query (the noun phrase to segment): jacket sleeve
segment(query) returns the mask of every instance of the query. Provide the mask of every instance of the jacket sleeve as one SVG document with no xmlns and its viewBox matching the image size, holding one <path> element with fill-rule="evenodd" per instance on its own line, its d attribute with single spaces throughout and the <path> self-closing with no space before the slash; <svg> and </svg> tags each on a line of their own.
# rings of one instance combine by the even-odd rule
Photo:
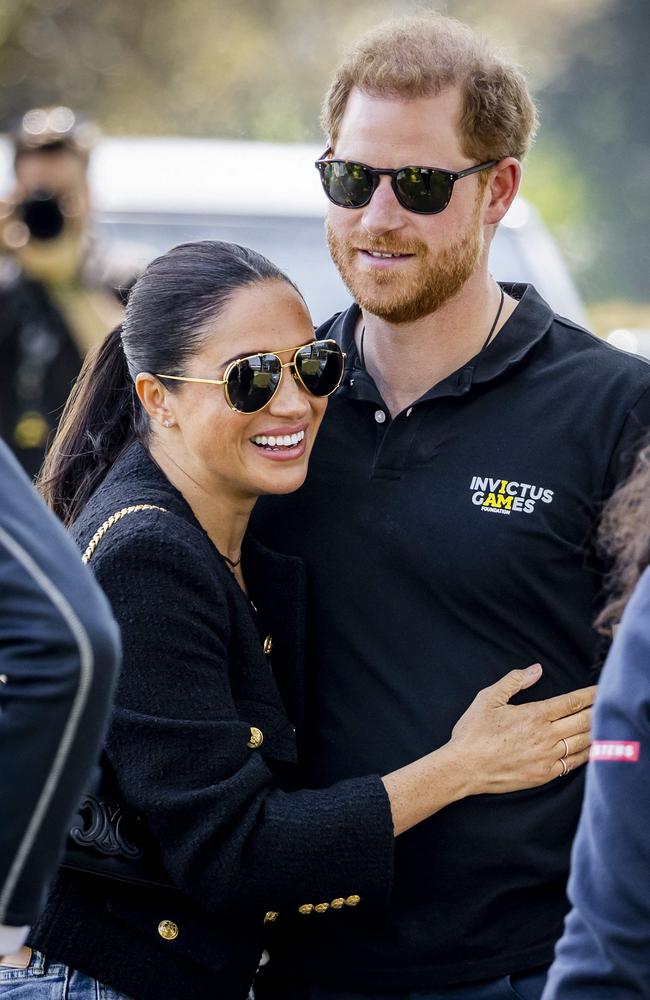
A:
<svg viewBox="0 0 650 1000">
<path fill-rule="evenodd" d="M 390 891 L 394 848 L 390 804 L 381 780 L 376 776 L 342 782 L 326 790 L 279 790 L 260 750 L 249 747 L 251 720 L 235 705 L 229 673 L 230 625 L 226 597 L 215 585 L 215 576 L 186 541 L 169 529 L 170 514 L 153 514 L 146 535 L 123 536 L 96 556 L 95 570 L 123 630 L 124 662 L 107 749 L 125 799 L 144 817 L 161 848 L 166 868 L 180 887 L 212 909 L 278 909 L 289 904 L 320 903 L 356 895 L 383 902 Z M 159 543 L 151 541 L 158 520 Z"/>
<path fill-rule="evenodd" d="M 31 922 L 39 913 L 47 885 L 59 858 L 67 827 L 98 756 L 119 660 L 119 634 L 108 605 L 88 570 L 81 563 L 78 550 L 55 517 L 46 508 L 8 450 L 0 441 L 0 818 L 0 925 L 20 926 Z"/>
<path fill-rule="evenodd" d="M 603 672 L 596 703 L 592 759 L 588 766 L 584 806 L 573 850 L 569 895 L 572 905 L 550 974 L 543 1000 L 639 1000 L 650 995 L 650 820 L 650 571 L 646 570 L 625 612 Z"/>
</svg>

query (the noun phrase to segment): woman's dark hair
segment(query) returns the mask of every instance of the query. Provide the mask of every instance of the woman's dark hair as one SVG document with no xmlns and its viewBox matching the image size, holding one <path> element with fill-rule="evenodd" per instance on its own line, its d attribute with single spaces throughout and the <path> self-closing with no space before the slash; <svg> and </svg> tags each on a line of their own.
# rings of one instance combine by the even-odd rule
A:
<svg viewBox="0 0 650 1000">
<path fill-rule="evenodd" d="M 650 439 L 648 439 L 639 453 L 632 473 L 629 478 L 613 495 L 606 507 L 600 527 L 600 540 L 603 550 L 613 561 L 613 568 L 609 576 L 612 597 L 597 619 L 596 627 L 605 634 L 611 634 L 612 626 L 618 623 L 626 605 L 642 573 L 650 564 Z"/>
<path fill-rule="evenodd" d="M 66 525 L 74 521 L 121 452 L 135 440 L 148 441 L 148 418 L 135 393 L 134 380 L 139 372 L 184 374 L 187 363 L 204 342 L 206 324 L 217 317 L 240 288 L 266 281 L 281 280 L 295 287 L 288 277 L 267 259 L 249 248 L 218 241 L 202 241 L 180 245 L 151 262 L 130 292 L 123 324 L 112 331 L 101 345 L 87 357 L 64 410 L 39 478 L 39 489 L 49 505 Z M 166 387 L 173 392 L 173 382 Z"/>
</svg>

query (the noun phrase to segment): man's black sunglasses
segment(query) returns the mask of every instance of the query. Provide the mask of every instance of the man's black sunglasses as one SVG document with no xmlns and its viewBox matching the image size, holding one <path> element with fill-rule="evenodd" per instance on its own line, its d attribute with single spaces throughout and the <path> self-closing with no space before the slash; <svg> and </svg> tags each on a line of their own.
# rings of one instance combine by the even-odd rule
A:
<svg viewBox="0 0 650 1000">
<path fill-rule="evenodd" d="M 361 208 L 369 203 L 382 175 L 390 176 L 392 189 L 399 203 L 408 210 L 420 214 L 436 214 L 447 208 L 456 181 L 494 166 L 499 160 L 490 160 L 457 172 L 435 167 L 407 166 L 398 169 L 374 168 L 362 163 L 338 159 L 328 159 L 329 148 L 315 163 L 320 175 L 323 188 L 329 200 L 338 206 L 353 209 Z"/>
</svg>

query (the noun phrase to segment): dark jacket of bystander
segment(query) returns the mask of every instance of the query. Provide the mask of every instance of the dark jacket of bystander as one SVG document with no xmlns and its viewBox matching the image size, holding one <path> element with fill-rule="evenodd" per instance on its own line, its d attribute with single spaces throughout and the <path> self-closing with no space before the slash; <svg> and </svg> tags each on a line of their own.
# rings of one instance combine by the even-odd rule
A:
<svg viewBox="0 0 650 1000">
<path fill-rule="evenodd" d="M 43 904 L 45 891 L 56 867 L 70 819 L 97 758 L 109 711 L 110 699 L 119 664 L 119 634 L 104 596 L 80 561 L 78 552 L 53 514 L 48 511 L 5 444 L 0 441 L 0 930 L 20 929 L 33 922 Z"/>
</svg>

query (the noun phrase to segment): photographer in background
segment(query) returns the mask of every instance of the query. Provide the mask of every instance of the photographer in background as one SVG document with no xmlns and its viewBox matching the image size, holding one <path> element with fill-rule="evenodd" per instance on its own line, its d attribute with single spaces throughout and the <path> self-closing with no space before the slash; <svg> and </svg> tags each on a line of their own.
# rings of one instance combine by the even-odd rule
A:
<svg viewBox="0 0 650 1000">
<path fill-rule="evenodd" d="M 118 267 L 105 248 L 91 235 L 89 226 L 90 198 L 87 175 L 90 152 L 96 130 L 89 124 L 80 123 L 68 107 L 28 110 L 13 133 L 15 186 L 8 199 L 0 205 L 0 432 L 30 475 L 35 475 L 42 462 L 45 446 L 88 348 L 99 342 L 121 318 L 124 292 L 135 280 L 135 268 Z"/>
</svg>

